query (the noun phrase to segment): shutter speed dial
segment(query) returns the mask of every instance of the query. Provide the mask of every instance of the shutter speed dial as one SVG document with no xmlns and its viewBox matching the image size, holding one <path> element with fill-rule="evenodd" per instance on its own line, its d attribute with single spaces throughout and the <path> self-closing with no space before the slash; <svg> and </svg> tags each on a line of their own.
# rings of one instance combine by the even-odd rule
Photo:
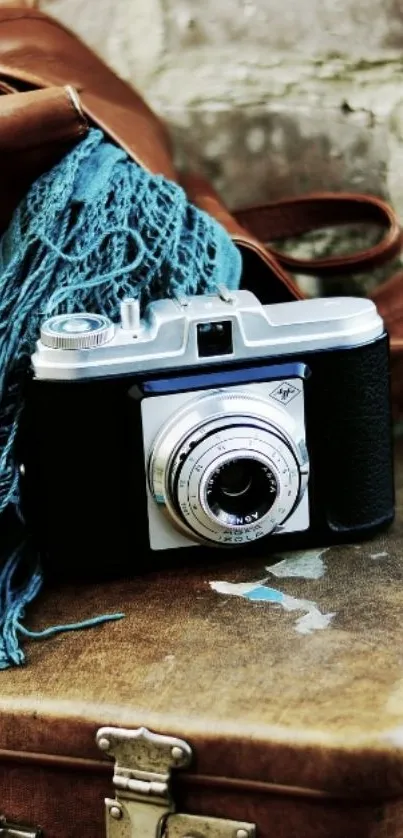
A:
<svg viewBox="0 0 403 838">
<path fill-rule="evenodd" d="M 45 321 L 41 328 L 41 341 L 45 346 L 56 349 L 72 350 L 87 349 L 103 345 L 111 341 L 115 333 L 115 324 L 105 315 L 82 312 L 80 313 L 56 315 Z M 140 311 L 139 300 L 132 298 L 126 298 L 122 301 L 120 309 L 122 330 L 130 332 L 136 336 L 140 328 Z"/>
<path fill-rule="evenodd" d="M 41 340 L 44 345 L 56 349 L 85 349 L 100 346 L 112 340 L 115 330 L 115 326 L 109 318 L 103 315 L 88 313 L 79 313 L 75 314 L 66 314 L 53 316 L 43 324 L 41 330 Z"/>
</svg>

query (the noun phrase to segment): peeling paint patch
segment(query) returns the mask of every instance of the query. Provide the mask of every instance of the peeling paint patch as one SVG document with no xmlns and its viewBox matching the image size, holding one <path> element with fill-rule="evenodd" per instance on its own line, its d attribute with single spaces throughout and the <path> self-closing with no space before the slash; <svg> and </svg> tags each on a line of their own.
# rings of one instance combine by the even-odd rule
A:
<svg viewBox="0 0 403 838">
<path fill-rule="evenodd" d="M 281 561 L 273 565 L 265 567 L 267 571 L 278 578 L 296 577 L 310 579 L 319 579 L 326 573 L 326 566 L 321 556 L 330 548 L 325 548 L 320 550 L 296 551 L 289 554 L 284 554 Z"/>
<path fill-rule="evenodd" d="M 234 583 L 223 581 L 214 581 L 210 582 L 210 586 L 215 592 L 219 593 L 244 597 L 260 587 L 264 586 L 266 579 L 249 583 Z"/>
<path fill-rule="evenodd" d="M 296 631 L 301 634 L 310 634 L 317 630 L 322 630 L 329 627 L 332 620 L 336 615 L 336 612 L 322 613 L 316 605 L 317 604 L 304 600 L 296 601 L 308 608 L 307 613 L 298 619 L 295 625 Z"/>
<path fill-rule="evenodd" d="M 264 584 L 266 580 L 249 583 L 234 583 L 223 581 L 210 581 L 210 587 L 218 593 L 233 596 L 238 596 L 253 602 L 265 602 L 279 605 L 286 611 L 304 611 L 305 613 L 297 619 L 294 625 L 296 631 L 300 634 L 306 635 L 318 630 L 327 629 L 337 612 L 322 613 L 315 602 L 290 596 L 275 588 L 270 587 Z"/>
<path fill-rule="evenodd" d="M 279 603 L 283 603 L 284 596 L 281 591 L 276 589 L 260 585 L 244 595 L 244 597 L 252 601 L 265 601 Z"/>
</svg>

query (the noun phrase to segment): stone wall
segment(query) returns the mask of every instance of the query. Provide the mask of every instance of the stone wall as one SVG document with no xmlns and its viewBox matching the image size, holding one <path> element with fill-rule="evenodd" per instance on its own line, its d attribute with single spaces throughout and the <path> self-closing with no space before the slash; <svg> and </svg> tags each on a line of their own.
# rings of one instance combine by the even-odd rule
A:
<svg viewBox="0 0 403 838">
<path fill-rule="evenodd" d="M 374 192 L 389 197 L 403 214 L 403 3 L 399 0 L 43 0 L 40 7 L 62 20 L 97 50 L 124 77 L 134 82 L 170 126 L 179 159 L 207 173 L 232 207 L 314 189 L 348 189 Z M 319 251 L 334 244 L 319 237 Z"/>
</svg>

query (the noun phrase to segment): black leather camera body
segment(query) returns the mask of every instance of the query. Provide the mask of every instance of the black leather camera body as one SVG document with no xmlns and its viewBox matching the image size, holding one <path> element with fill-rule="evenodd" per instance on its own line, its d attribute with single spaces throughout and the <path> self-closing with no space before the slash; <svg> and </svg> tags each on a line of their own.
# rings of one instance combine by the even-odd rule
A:
<svg viewBox="0 0 403 838">
<path fill-rule="evenodd" d="M 166 559 L 183 564 L 198 560 L 213 548 L 267 556 L 274 551 L 363 539 L 393 521 L 394 498 L 387 333 L 373 303 L 365 299 L 345 298 L 304 301 L 264 306 L 248 291 L 152 302 L 142 320 L 135 300 L 124 300 L 119 326 L 96 314 L 59 315 L 44 323 L 35 353 L 20 436 L 21 483 L 24 518 L 46 564 L 58 572 L 77 566 L 92 573 L 98 570 L 136 572 Z"/>
</svg>

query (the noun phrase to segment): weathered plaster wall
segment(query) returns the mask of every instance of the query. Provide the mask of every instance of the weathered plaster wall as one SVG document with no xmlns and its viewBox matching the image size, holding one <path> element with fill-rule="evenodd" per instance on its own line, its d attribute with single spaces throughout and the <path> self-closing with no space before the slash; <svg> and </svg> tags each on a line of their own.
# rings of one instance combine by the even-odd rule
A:
<svg viewBox="0 0 403 838">
<path fill-rule="evenodd" d="M 400 140 L 401 122 L 399 103 L 403 98 L 403 2 L 394 0 L 208 0 L 43 0 L 41 7 L 63 20 L 103 55 L 120 74 L 137 85 L 170 123 L 176 142 L 193 164 L 206 169 L 231 203 L 241 203 L 309 188 L 346 186 L 381 191 L 390 190 L 398 202 L 403 201 L 403 186 L 400 182 L 400 165 L 395 165 L 396 140 Z"/>
<path fill-rule="evenodd" d="M 313 189 L 348 189 L 370 191 L 388 196 L 403 213 L 403 0 L 43 0 L 40 7 L 61 19 L 91 44 L 122 76 L 132 81 L 169 123 L 176 144 L 179 162 L 184 160 L 209 174 L 229 204 L 233 206 Z M 317 247 L 329 246 L 321 238 Z"/>
</svg>

